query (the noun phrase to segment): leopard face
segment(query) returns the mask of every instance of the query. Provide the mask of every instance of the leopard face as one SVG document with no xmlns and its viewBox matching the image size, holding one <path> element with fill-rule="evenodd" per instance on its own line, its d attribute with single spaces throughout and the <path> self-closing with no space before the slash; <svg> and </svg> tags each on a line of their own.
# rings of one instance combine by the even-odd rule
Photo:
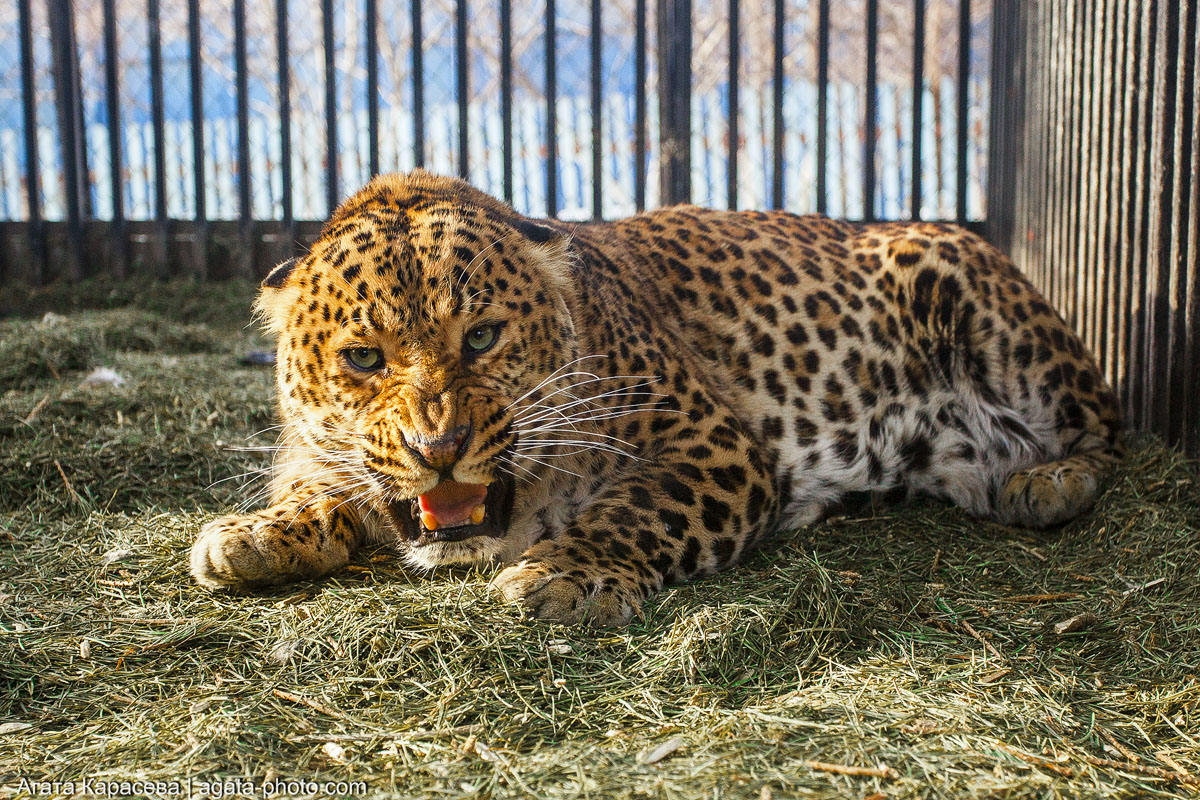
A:
<svg viewBox="0 0 1200 800">
<path fill-rule="evenodd" d="M 426 193 L 419 179 L 392 186 L 377 183 L 372 192 L 349 201 L 329 223 L 311 254 L 278 267 L 265 282 L 257 306 L 268 327 L 278 335 L 277 380 L 286 441 L 298 443 L 319 465 L 318 476 L 335 492 L 353 491 L 357 505 L 381 518 L 405 546 L 410 563 L 426 567 L 481 558 L 503 550 L 521 468 L 518 452 L 522 416 L 542 395 L 538 388 L 571 361 L 577 349 L 569 308 L 572 290 L 565 263 L 565 240 L 553 229 L 523 221 L 487 198 Z"/>
</svg>

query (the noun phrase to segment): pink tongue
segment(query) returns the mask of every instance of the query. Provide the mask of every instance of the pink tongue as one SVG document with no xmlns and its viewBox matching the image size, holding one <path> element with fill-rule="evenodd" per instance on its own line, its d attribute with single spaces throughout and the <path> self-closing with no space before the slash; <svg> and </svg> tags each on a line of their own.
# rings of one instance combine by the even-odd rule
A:
<svg viewBox="0 0 1200 800">
<path fill-rule="evenodd" d="M 431 491 L 418 497 L 420 511 L 433 514 L 440 526 L 452 526 L 469 518 L 475 507 L 484 502 L 487 495 L 487 485 L 458 483 L 453 481 L 443 481 Z"/>
</svg>

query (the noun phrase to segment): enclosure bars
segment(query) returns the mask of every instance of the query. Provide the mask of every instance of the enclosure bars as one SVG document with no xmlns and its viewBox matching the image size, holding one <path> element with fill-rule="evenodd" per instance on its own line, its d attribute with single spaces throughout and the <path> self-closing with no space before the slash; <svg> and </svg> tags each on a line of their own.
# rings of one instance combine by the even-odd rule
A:
<svg viewBox="0 0 1200 800">
<path fill-rule="evenodd" d="M 368 163 L 369 173 L 372 177 L 380 173 L 379 152 L 379 114 L 377 16 L 377 0 L 365 0 L 365 29 L 367 84 L 368 142 Z"/>
<path fill-rule="evenodd" d="M 332 212 L 338 204 L 340 193 L 338 182 L 338 123 L 336 101 L 336 75 L 333 0 L 321 0 L 325 86 L 326 156 L 326 201 L 328 214 Z"/>
<path fill-rule="evenodd" d="M 121 130 L 118 94 L 118 78 L 117 67 L 118 51 L 115 14 L 115 0 L 104 0 L 102 9 L 104 32 L 106 119 L 109 133 L 108 140 L 108 150 L 110 162 L 109 176 L 113 189 L 111 193 L 112 217 L 110 238 L 113 250 L 114 273 L 117 279 L 125 279 L 129 266 L 129 261 L 123 193 L 116 188 L 122 186 L 122 152 L 120 136 L 113 133 Z M 199 0 L 191 0 L 194 5 Z M 202 172 L 197 172 L 197 177 L 201 176 Z M 191 29 L 189 16 L 189 34 Z"/>
<path fill-rule="evenodd" d="M 460 178 L 469 179 L 469 81 L 467 43 L 467 15 L 466 0 L 456 0 L 456 22 L 455 26 L 457 79 L 456 90 L 458 106 L 459 128 L 458 141 L 459 147 L 458 165 Z"/>
<path fill-rule="evenodd" d="M 639 212 L 645 209 L 647 166 L 647 102 L 646 97 L 647 75 L 647 9 L 646 0 L 635 0 L 635 163 L 633 172 L 635 188 L 635 207 Z"/>
<path fill-rule="evenodd" d="M 961 224 L 967 220 L 967 173 L 968 117 L 969 107 L 968 98 L 970 70 L 970 39 L 971 33 L 970 10 L 971 5 L 970 0 L 959 0 L 959 26 L 958 73 L 956 148 L 956 220 Z"/>
<path fill-rule="evenodd" d="M 591 0 L 590 54 L 592 153 L 592 192 L 593 220 L 602 219 L 602 79 L 601 9 L 600 0 Z"/>
<path fill-rule="evenodd" d="M 194 209 L 193 251 L 196 265 L 195 272 L 198 279 L 205 280 L 208 276 L 208 240 L 206 198 L 204 134 L 204 111 L 202 87 L 202 54 L 200 48 L 200 0 L 188 0 L 188 34 L 189 52 L 188 57 L 191 109 Z M 113 186 L 114 210 L 120 201 L 121 195 L 120 170 L 114 165 L 113 174 Z M 115 49 L 114 45 L 114 78 L 108 97 L 109 106 L 115 109 L 117 93 L 115 78 Z M 121 137 L 110 135 L 110 142 L 119 143 Z M 119 144 L 113 144 L 113 152 L 119 154 Z M 110 131 L 120 130 L 116 127 L 110 127 Z"/>
<path fill-rule="evenodd" d="M 738 91 L 740 75 L 740 15 L 739 0 L 729 0 L 728 10 L 729 24 L 728 46 L 729 50 L 727 111 L 728 138 L 727 147 L 727 175 L 726 202 L 729 209 L 737 210 L 738 178 L 738 155 L 740 148 L 740 138 L 738 122 L 739 114 L 739 100 Z"/>
<path fill-rule="evenodd" d="M 912 115 L 911 128 L 912 134 L 911 171 L 912 177 L 910 218 L 915 221 L 921 219 L 923 147 L 923 136 L 919 134 L 923 129 L 924 60 L 925 48 L 925 0 L 914 0 L 913 72 L 912 77 Z"/>
<path fill-rule="evenodd" d="M 773 164 L 771 203 L 772 208 L 781 209 L 784 205 L 784 132 L 783 109 L 784 87 L 784 27 L 785 21 L 783 0 L 774 0 L 772 87 L 773 104 L 772 121 L 772 142 Z"/>
<path fill-rule="evenodd" d="M 27 203 L 27 236 L 30 255 L 30 284 L 41 285 L 45 278 L 47 245 L 41 207 L 40 174 L 36 139 L 37 133 L 37 119 L 32 47 L 32 15 L 31 0 L 18 0 L 18 19 L 21 64 L 22 108 L 25 158 L 25 176 Z"/>
<path fill-rule="evenodd" d="M 558 212 L 557 191 L 557 96 L 556 73 L 556 9 L 555 0 L 546 0 L 545 61 L 545 85 L 544 89 L 546 104 L 546 194 L 547 216 L 556 217 Z"/>
<path fill-rule="evenodd" d="M 691 0 L 658 0 L 658 41 L 660 148 L 660 198 L 663 205 L 689 202 L 691 198 L 691 124 Z"/>
<path fill-rule="evenodd" d="M 865 85 L 862 198 L 861 220 L 871 221 L 879 217 L 879 182 L 877 169 L 879 0 L 865 0 Z M 782 209 L 786 204 L 784 97 L 788 76 L 785 69 L 786 37 L 784 0 L 773 0 L 770 206 Z M 831 0 L 817 0 L 816 53 L 817 57 L 816 150 L 816 212 L 827 213 L 829 137 L 830 31 Z M 956 222 L 967 224 L 969 79 L 971 19 L 968 0 L 959 3 L 958 79 L 955 158 Z M 926 8 L 926 0 L 913 0 L 914 35 L 912 67 L 911 188 L 911 220 L 922 219 L 922 139 Z M 671 108 L 671 100 L 688 94 L 688 78 L 669 66 L 672 50 L 690 34 L 690 3 L 685 0 L 659 0 L 660 99 L 665 113 Z M 731 210 L 738 207 L 738 191 L 740 35 L 740 0 L 729 0 L 728 106 L 726 114 L 728 129 L 726 203 Z M 661 125 L 664 203 L 690 200 L 666 174 L 674 167 L 667 154 L 675 153 L 680 141 L 691 142 L 688 120 L 668 120 L 664 112 Z M 638 73 L 639 90 L 644 86 L 644 76 Z M 673 195 L 664 190 L 669 185 L 675 189 Z"/>
<path fill-rule="evenodd" d="M 75 281 L 84 276 L 83 265 L 82 220 L 85 213 L 87 178 L 86 154 L 83 142 L 83 122 L 81 89 L 78 60 L 75 56 L 76 44 L 70 0 L 53 0 L 49 3 L 50 15 L 62 22 L 51 26 L 51 54 L 55 73 L 54 92 L 67 211 L 68 239 L 68 272 Z"/>
<path fill-rule="evenodd" d="M 152 103 L 152 119 L 154 150 L 154 199 L 155 255 L 159 277 L 165 279 L 170 277 L 170 267 L 168 259 L 168 248 L 169 226 L 166 207 L 165 124 L 162 68 L 161 29 L 159 0 L 149 0 L 147 10 L 150 84 Z"/>
<path fill-rule="evenodd" d="M 254 275 L 253 259 L 254 247 L 251 202 L 251 183 L 252 177 L 250 167 L 247 59 L 245 0 L 234 0 L 234 30 L 236 105 L 238 136 L 238 208 L 241 255 L 239 266 L 240 276 L 248 278 Z"/>
<path fill-rule="evenodd" d="M 513 130 L 512 86 L 512 35 L 511 0 L 500 0 L 501 58 L 501 90 L 503 195 L 505 202 L 513 203 L 513 154 L 512 150 Z"/>
<path fill-rule="evenodd" d="M 229 275 L 229 267 L 209 266 L 210 238 L 233 228 L 211 220 L 212 193 L 205 180 L 205 165 L 215 157 L 205 139 L 216 132 L 205 121 L 201 0 L 187 0 L 187 82 L 191 97 L 191 175 L 185 175 L 194 212 L 185 225 L 171 220 L 167 192 L 173 187 L 164 122 L 163 32 L 160 28 L 161 0 L 142 0 L 146 15 L 153 149 L 147 156 L 151 224 L 129 221 L 129 165 L 122 120 L 116 0 L 102 0 L 106 149 L 110 163 L 98 177 L 112 186 L 111 224 L 90 227 L 93 177 L 88 171 L 77 43 L 72 31 L 74 0 L 41 0 L 56 12 L 50 15 L 55 105 L 62 170 L 67 224 L 46 223 L 38 140 L 34 53 L 34 0 L 18 0 L 27 220 L 15 231 L 29 257 L 16 260 L 33 283 L 62 276 L 74 280 L 107 260 L 110 274 L 125 275 L 136 261 L 165 277 L 190 260 L 190 273 L 200 278 Z M 657 158 L 662 204 L 691 200 L 692 0 L 632 0 L 634 16 L 633 206 L 645 208 L 650 150 L 647 102 L 659 102 Z M 499 5 L 501 146 L 504 199 L 514 200 L 515 48 L 512 0 L 455 0 L 450 16 L 458 119 L 457 173 L 471 175 L 472 120 L 469 24 L 472 12 L 487 1 Z M 237 251 L 232 272 L 246 275 L 270 265 L 257 263 L 254 251 L 264 249 L 255 231 L 253 169 L 250 147 L 250 90 L 257 87 L 247 61 L 246 0 L 233 0 L 234 48 Z M 786 208 L 794 173 L 787 154 L 789 137 L 783 105 L 797 76 L 788 73 L 789 48 L 814 46 L 812 40 L 788 41 L 792 24 L 784 0 L 771 0 L 766 156 L 767 204 Z M 294 216 L 292 87 L 289 53 L 287 0 L 275 0 L 275 66 L 278 91 L 278 174 L 282 226 L 264 228 L 264 233 L 282 230 L 284 256 L 316 232 L 315 220 L 298 229 Z M 590 196 L 592 218 L 602 218 L 606 200 L 606 128 L 603 0 L 584 0 L 590 13 L 588 106 L 591 113 Z M 558 10 L 556 0 L 546 0 L 544 27 L 544 130 L 542 136 L 546 213 L 555 217 L 560 210 Z M 816 207 L 826 212 L 833 127 L 830 42 L 834 6 L 831 0 L 811 0 L 816 14 Z M 864 162 L 862 219 L 881 214 L 876 144 L 882 99 L 878 96 L 879 2 L 865 0 L 866 97 L 859 123 L 871 132 L 861 144 Z M 739 177 L 745 178 L 742 108 L 740 38 L 745 30 L 741 0 L 728 0 L 729 32 L 725 198 L 729 207 L 738 208 Z M 319 7 L 324 65 L 324 190 L 330 209 L 341 200 L 335 23 L 340 12 L 332 0 L 321 0 Z M 962 223 L 971 207 L 967 193 L 968 89 L 972 17 L 966 0 L 959 4 L 957 128 L 954 165 L 955 217 Z M 371 172 L 380 170 L 381 111 L 379 0 L 365 0 L 367 155 Z M 412 34 L 412 164 L 426 163 L 425 48 L 423 2 L 409 0 Z M 920 131 L 929 107 L 923 100 L 926 0 L 913 0 L 911 130 Z M 922 217 L 922 136 L 912 136 L 911 175 L 903 177 L 914 220 Z M 1099 42 L 1115 12 L 1107 11 L 1095 21 L 1078 19 L 1055 27 L 1086 44 Z M 1069 313 L 1076 310 L 1091 327 L 1104 315 L 1123 323 L 1109 311 L 1088 306 L 1088 286 L 1062 294 Z M 1085 234 L 1059 233 L 1052 246 L 1057 254 L 1092 248 Z M 1123 67 L 1126 79 L 1152 85 L 1153 70 Z M 108 238 L 109 248 L 82 247 L 96 231 Z M 1124 146 L 1148 162 L 1153 154 L 1138 141 Z M 1068 123 L 1077 135 L 1082 114 L 1070 106 Z M 174 236 L 191 242 L 190 251 L 167 247 Z M 1163 27 L 1145 23 L 1144 41 Z M 648 15 L 655 12 L 655 40 L 651 42 Z M 1062 82 L 1052 87 L 1058 97 L 1069 89 Z M 1055 220 L 1063 218 L 1060 207 L 1047 210 Z M 1151 19 L 1149 11 L 1122 12 Z M 656 76 L 649 72 L 657 51 Z M 1056 277 L 1046 275 L 1053 294 Z"/>
<path fill-rule="evenodd" d="M 413 117 L 414 123 L 413 137 L 414 145 L 414 163 L 418 168 L 425 165 L 424 122 L 424 76 L 423 61 L 424 39 L 420 0 L 411 0 L 412 62 Z"/>
<path fill-rule="evenodd" d="M 865 75 L 866 87 L 864 133 L 863 178 L 862 201 L 863 206 L 862 217 L 864 221 L 873 221 L 875 217 L 875 200 L 877 184 L 876 171 L 876 140 L 878 132 L 877 118 L 878 114 L 877 60 L 878 54 L 878 0 L 867 0 L 866 9 L 866 64 Z M 970 0 L 959 0 L 964 6 Z"/>
<path fill-rule="evenodd" d="M 1200 451 L 1200 167 L 1200 90 L 1195 69 L 1200 56 L 1200 5 L 1192 0 L 1160 0 L 1154 3 L 1096 0 L 1084 15 L 1071 3 L 997 4 L 993 45 L 992 85 L 1006 87 L 992 95 L 987 235 L 1013 258 L 1094 353 L 1119 400 L 1128 426 L 1157 433 L 1195 457 Z"/>
<path fill-rule="evenodd" d="M 294 216 L 292 177 L 291 109 L 290 90 L 290 66 L 288 60 L 289 49 L 287 15 L 287 0 L 276 0 L 276 46 L 278 89 L 280 106 L 281 198 L 281 207 L 285 245 L 284 254 L 290 256 L 297 251 L 296 232 Z"/>
<path fill-rule="evenodd" d="M 830 0 L 820 0 L 818 10 L 818 19 L 817 130 L 816 207 L 818 213 L 823 214 L 827 213 L 828 107 L 830 28 Z"/>
</svg>

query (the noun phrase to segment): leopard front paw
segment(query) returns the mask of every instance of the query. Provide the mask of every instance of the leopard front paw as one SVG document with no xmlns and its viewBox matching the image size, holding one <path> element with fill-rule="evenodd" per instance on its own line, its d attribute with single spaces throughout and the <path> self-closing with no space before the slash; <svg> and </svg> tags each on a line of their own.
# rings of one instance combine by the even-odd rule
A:
<svg viewBox="0 0 1200 800">
<path fill-rule="evenodd" d="M 557 567 L 546 561 L 526 559 L 501 571 L 493 580 L 491 585 L 505 601 L 520 602 L 529 613 L 540 619 L 570 624 L 583 622 L 598 627 L 623 625 L 635 614 L 640 614 L 640 599 L 617 578 L 589 577 L 582 571 Z"/>
<path fill-rule="evenodd" d="M 211 588 L 238 588 L 279 582 L 286 577 L 276 566 L 278 560 L 263 549 L 274 538 L 268 535 L 272 521 L 256 515 L 244 516 L 228 516 L 213 521 L 203 527 L 191 550 L 190 563 L 192 576 L 199 584 Z"/>
</svg>

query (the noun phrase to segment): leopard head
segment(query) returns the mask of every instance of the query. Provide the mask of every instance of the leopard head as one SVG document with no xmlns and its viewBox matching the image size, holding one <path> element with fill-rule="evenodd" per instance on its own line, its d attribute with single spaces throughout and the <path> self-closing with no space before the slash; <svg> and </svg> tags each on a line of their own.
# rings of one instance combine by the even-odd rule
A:
<svg viewBox="0 0 1200 800">
<path fill-rule="evenodd" d="M 567 238 L 554 224 L 534 222 L 462 182 L 420 172 L 378 177 L 335 211 L 308 255 L 279 265 L 265 280 L 256 307 L 267 328 L 277 336 L 277 381 L 286 447 L 300 447 L 318 466 L 311 478 L 385 520 L 405 546 L 409 562 L 427 567 L 488 557 L 502 550 L 520 480 L 537 480 L 539 465 L 522 461 L 518 449 L 523 422 L 537 418 L 539 404 L 578 356 L 573 310 L 577 305 Z"/>
</svg>

